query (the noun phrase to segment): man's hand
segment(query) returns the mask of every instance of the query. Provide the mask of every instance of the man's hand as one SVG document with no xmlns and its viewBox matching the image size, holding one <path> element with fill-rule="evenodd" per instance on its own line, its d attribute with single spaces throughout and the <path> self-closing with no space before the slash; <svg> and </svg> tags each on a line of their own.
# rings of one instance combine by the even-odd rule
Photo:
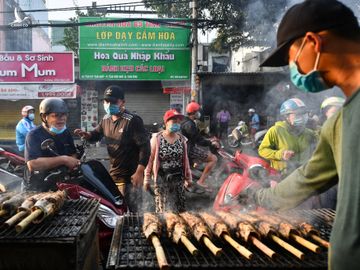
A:
<svg viewBox="0 0 360 270">
<path fill-rule="evenodd" d="M 216 141 L 212 141 L 211 144 L 211 146 L 216 149 L 220 149 L 221 146 L 219 142 L 215 140 Z"/>
<path fill-rule="evenodd" d="M 80 164 L 80 160 L 77 159 L 71 156 L 69 156 L 63 155 L 65 156 L 61 156 L 63 160 L 63 165 L 64 165 L 70 169 L 71 170 L 73 170 L 77 168 Z"/>
<path fill-rule="evenodd" d="M 91 134 L 88 132 L 84 131 L 80 129 L 75 129 L 74 132 L 74 134 L 87 140 L 91 138 Z"/>
<path fill-rule="evenodd" d="M 144 178 L 144 173 L 145 167 L 142 165 L 138 165 L 136 172 L 131 176 L 131 181 L 134 187 L 139 188 L 141 188 L 143 186 Z"/>
<path fill-rule="evenodd" d="M 287 161 L 292 158 L 295 154 L 295 152 L 291 150 L 284 150 L 282 154 L 282 160 Z"/>
</svg>

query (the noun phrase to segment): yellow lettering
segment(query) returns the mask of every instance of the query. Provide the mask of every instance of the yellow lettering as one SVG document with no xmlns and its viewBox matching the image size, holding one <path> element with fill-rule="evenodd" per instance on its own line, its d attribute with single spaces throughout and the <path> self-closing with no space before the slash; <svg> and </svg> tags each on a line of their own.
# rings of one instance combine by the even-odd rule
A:
<svg viewBox="0 0 360 270">
<path fill-rule="evenodd" d="M 128 32 L 128 35 L 129 39 L 132 39 L 132 36 L 133 32 Z"/>
</svg>

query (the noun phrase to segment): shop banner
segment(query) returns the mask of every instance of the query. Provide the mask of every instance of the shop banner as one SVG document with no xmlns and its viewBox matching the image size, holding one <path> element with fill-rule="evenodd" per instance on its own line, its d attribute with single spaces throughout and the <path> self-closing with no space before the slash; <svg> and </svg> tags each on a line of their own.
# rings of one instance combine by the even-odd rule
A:
<svg viewBox="0 0 360 270">
<path fill-rule="evenodd" d="M 75 84 L 63 85 L 39 84 L 29 85 L 31 84 L 24 85 L 20 85 L 0 84 L 0 99 L 14 100 L 25 99 L 43 99 L 49 97 L 58 97 L 64 99 L 71 99 L 76 98 L 77 92 L 79 92 L 79 86 Z"/>
<path fill-rule="evenodd" d="M 0 52 L 0 83 L 74 83 L 74 57 L 72 52 L 63 52 L 59 53 L 47 52 Z"/>
<path fill-rule="evenodd" d="M 174 50 L 170 51 L 160 50 L 107 50 L 82 50 L 80 56 L 80 79 L 85 80 L 115 80 L 119 79 L 128 80 L 184 80 L 189 79 L 190 69 L 190 50 Z"/>
<path fill-rule="evenodd" d="M 190 53 L 190 29 L 182 26 L 190 26 L 189 22 L 179 20 L 174 22 L 170 25 L 165 23 L 157 23 L 139 20 L 134 21 L 114 22 L 108 22 L 117 18 L 102 18 L 86 17 L 80 18 L 80 22 L 99 21 L 104 21 L 91 25 L 80 26 L 79 35 L 80 42 L 79 47 L 80 79 L 87 80 L 188 80 L 190 76 L 190 68 L 191 64 Z"/>
</svg>

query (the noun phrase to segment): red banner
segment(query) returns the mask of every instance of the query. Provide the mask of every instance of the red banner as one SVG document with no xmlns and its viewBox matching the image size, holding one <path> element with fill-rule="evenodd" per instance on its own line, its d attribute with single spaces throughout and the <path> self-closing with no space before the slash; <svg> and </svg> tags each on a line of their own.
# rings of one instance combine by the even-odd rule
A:
<svg viewBox="0 0 360 270">
<path fill-rule="evenodd" d="M 167 88 L 163 88 L 163 93 L 166 94 L 189 94 L 191 92 L 191 88 L 189 87 L 165 87 Z"/>
<path fill-rule="evenodd" d="M 74 83 L 74 57 L 72 52 L 63 52 L 59 53 L 49 52 L 0 52 L 0 83 L 68 83 Z"/>
</svg>

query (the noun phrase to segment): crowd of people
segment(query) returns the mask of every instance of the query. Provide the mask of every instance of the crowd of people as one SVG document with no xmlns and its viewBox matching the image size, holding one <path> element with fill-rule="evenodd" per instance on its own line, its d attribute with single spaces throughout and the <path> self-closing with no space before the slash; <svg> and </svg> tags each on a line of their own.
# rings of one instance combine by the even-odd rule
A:
<svg viewBox="0 0 360 270">
<path fill-rule="evenodd" d="M 285 99 L 279 109 L 282 119 L 269 128 L 258 150 L 259 155 L 270 162 L 271 166 L 281 174 L 282 180 L 274 187 L 264 188 L 255 183 L 247 186 L 242 192 L 250 202 L 269 209 L 282 210 L 296 207 L 310 199 L 313 203 L 310 207 L 329 207 L 337 210 L 332 233 L 329 264 L 332 269 L 357 269 L 360 252 L 360 207 L 360 183 L 358 132 L 360 123 L 358 100 L 360 69 L 360 29 L 358 20 L 347 6 L 335 0 L 306 0 L 291 7 L 282 18 L 277 34 L 277 48 L 261 65 L 270 67 L 289 66 L 291 80 L 296 87 L 305 92 L 314 93 L 336 86 L 341 88 L 347 100 L 340 97 L 331 97 L 324 100 L 320 106 L 322 115 L 318 117 L 308 110 L 306 104 L 299 98 Z M 216 156 L 209 151 L 210 147 L 220 148 L 219 143 L 203 137 L 194 121 L 200 118 L 200 105 L 193 101 L 186 106 L 186 117 L 174 109 L 166 111 L 163 118 L 165 128 L 149 137 L 141 117 L 125 109 L 124 90 L 113 84 L 104 90 L 103 106 L 107 114 L 93 131 L 87 132 L 77 128 L 73 133 L 92 142 L 105 139 L 110 160 L 110 175 L 125 199 L 129 211 L 138 212 L 142 198 L 142 189 L 154 188 L 154 202 L 157 213 L 172 210 L 178 212 L 186 210 L 185 189 L 194 185 L 190 169 L 194 162 L 207 163 L 196 185 L 209 188 L 206 181 L 217 162 Z M 80 165 L 72 136 L 66 127 L 68 108 L 63 100 L 56 98 L 47 98 L 42 101 L 39 108 L 39 114 L 42 124 L 37 127 L 33 124 L 35 109 L 29 105 L 22 109 L 22 117 L 16 128 L 18 151 L 24 151 L 27 165 L 24 180 L 24 189 L 42 191 L 48 188 L 41 179 L 50 169 L 63 165 L 72 170 Z M 231 114 L 223 107 L 217 115 L 220 137 L 226 136 Z M 248 125 L 252 139 L 260 127 L 259 117 L 254 108 L 250 108 Z M 41 142 L 52 137 L 59 152 L 57 156 L 41 147 Z"/>
</svg>

